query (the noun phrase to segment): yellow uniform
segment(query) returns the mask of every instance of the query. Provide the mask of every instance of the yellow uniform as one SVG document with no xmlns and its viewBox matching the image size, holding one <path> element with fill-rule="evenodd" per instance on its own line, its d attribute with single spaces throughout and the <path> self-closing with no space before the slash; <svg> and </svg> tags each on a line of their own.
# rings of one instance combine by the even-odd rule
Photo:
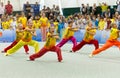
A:
<svg viewBox="0 0 120 78">
<path fill-rule="evenodd" d="M 41 26 L 44 27 L 48 26 L 48 18 L 44 17 L 46 18 L 42 18 L 41 16 L 40 20 Z"/>
<path fill-rule="evenodd" d="M 58 30 L 58 22 L 54 22 L 55 29 Z"/>
<path fill-rule="evenodd" d="M 16 29 L 16 40 L 17 42 L 20 41 L 23 35 L 23 32 L 18 32 Z"/>
<path fill-rule="evenodd" d="M 65 31 L 65 33 L 63 37 L 65 39 L 67 39 L 73 36 L 74 36 L 74 31 L 70 30 L 69 31 L 70 27 L 67 27 Z"/>
<path fill-rule="evenodd" d="M 7 53 L 8 55 L 14 53 L 22 47 L 22 46 L 27 45 L 33 46 L 35 49 L 36 54 L 39 50 L 39 45 L 37 41 L 32 40 L 32 36 L 31 32 L 25 31 L 24 30 L 24 34 L 22 38 L 14 47 L 7 51 Z"/>
<path fill-rule="evenodd" d="M 88 31 L 92 33 L 96 33 L 96 29 L 94 29 L 88 30 L 89 27 L 86 27 L 86 31 L 84 37 L 84 39 L 83 40 L 87 42 L 88 42 L 94 39 L 94 35 L 88 33 L 87 31 Z"/>
<path fill-rule="evenodd" d="M 100 21 L 98 25 L 99 29 L 99 30 L 103 30 L 105 25 L 105 21 Z"/>
<path fill-rule="evenodd" d="M 118 29 L 114 28 L 111 28 L 109 40 L 117 40 L 117 39 L 119 36 Z"/>
<path fill-rule="evenodd" d="M 52 34 L 48 33 L 47 36 L 47 40 L 44 47 L 48 49 L 53 47 L 54 45 L 55 47 L 56 42 L 56 38 L 52 37 L 48 37 Z"/>
<path fill-rule="evenodd" d="M 27 18 L 25 17 L 20 17 L 18 20 L 19 22 L 23 24 L 23 28 L 25 28 L 27 24 Z"/>
<path fill-rule="evenodd" d="M 2 28 L 5 30 L 10 28 L 10 24 L 7 20 L 6 22 L 2 22 Z"/>
<path fill-rule="evenodd" d="M 41 27 L 40 22 L 36 20 L 34 21 L 33 22 L 33 28 L 38 29 Z"/>
</svg>

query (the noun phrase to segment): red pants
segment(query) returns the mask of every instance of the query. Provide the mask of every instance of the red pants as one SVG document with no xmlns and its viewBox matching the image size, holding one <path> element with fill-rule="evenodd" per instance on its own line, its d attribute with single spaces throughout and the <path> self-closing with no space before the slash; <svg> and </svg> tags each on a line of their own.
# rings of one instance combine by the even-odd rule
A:
<svg viewBox="0 0 120 78">
<path fill-rule="evenodd" d="M 14 41 L 12 44 L 4 49 L 4 52 L 8 52 L 6 51 L 10 49 L 18 43 L 17 41 Z M 25 52 L 28 53 L 29 49 L 27 45 L 24 45 Z"/>
<path fill-rule="evenodd" d="M 32 60 L 36 60 L 34 59 L 38 58 L 42 56 L 49 51 L 53 51 L 57 53 L 58 61 L 61 62 L 62 61 L 62 57 L 60 48 L 55 46 L 49 49 L 43 47 L 39 52 L 34 54 L 29 57 L 31 61 Z"/>
<path fill-rule="evenodd" d="M 94 44 L 96 50 L 97 48 L 98 50 L 99 46 L 98 41 L 94 39 L 94 40 L 89 41 L 91 42 L 87 42 L 83 40 L 77 45 L 73 48 L 73 51 L 76 52 L 76 51 L 81 49 L 85 44 Z"/>
<path fill-rule="evenodd" d="M 73 36 L 68 39 L 62 39 L 62 42 L 61 40 L 59 44 L 56 45 L 59 47 L 61 47 L 70 40 L 72 41 L 73 45 L 74 48 L 77 44 L 76 40 L 74 36 Z"/>
<path fill-rule="evenodd" d="M 101 48 L 97 49 L 91 53 L 94 55 L 95 55 L 111 47 L 114 45 L 118 47 L 119 47 L 120 50 L 120 42 L 117 40 L 112 41 L 108 40 L 107 41 Z"/>
</svg>

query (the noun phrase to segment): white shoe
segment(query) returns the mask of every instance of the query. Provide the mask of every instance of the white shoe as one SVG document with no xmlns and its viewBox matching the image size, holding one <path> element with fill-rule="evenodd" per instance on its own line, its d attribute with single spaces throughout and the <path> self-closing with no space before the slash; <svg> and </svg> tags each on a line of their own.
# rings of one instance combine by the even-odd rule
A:
<svg viewBox="0 0 120 78">
<path fill-rule="evenodd" d="M 8 52 L 7 54 L 6 52 L 4 56 L 9 56 Z"/>
<path fill-rule="evenodd" d="M 92 54 L 90 54 L 89 57 L 90 58 L 91 58 L 95 56 Z"/>
</svg>

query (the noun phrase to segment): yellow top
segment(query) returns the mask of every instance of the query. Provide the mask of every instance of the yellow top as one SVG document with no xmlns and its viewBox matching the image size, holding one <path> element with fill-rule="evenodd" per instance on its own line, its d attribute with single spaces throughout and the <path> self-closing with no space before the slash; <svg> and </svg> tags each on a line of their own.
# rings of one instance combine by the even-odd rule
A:
<svg viewBox="0 0 120 78">
<path fill-rule="evenodd" d="M 31 32 L 27 31 L 24 31 L 22 40 L 26 42 L 28 42 L 32 40 L 32 36 Z M 27 28 L 27 27 L 26 26 L 26 28 Z"/>
<path fill-rule="evenodd" d="M 16 29 L 16 40 L 17 42 L 20 41 L 23 35 L 23 32 L 18 32 Z"/>
<path fill-rule="evenodd" d="M 74 31 L 70 30 L 69 31 L 70 27 L 67 27 L 65 30 L 65 32 L 63 37 L 64 39 L 68 39 L 73 36 L 74 36 Z"/>
<path fill-rule="evenodd" d="M 88 30 L 89 27 L 87 25 L 86 30 L 83 40 L 87 42 L 88 42 L 94 39 L 94 35 L 91 34 L 86 31 L 88 31 L 92 33 L 96 33 L 96 29 L 94 29 Z"/>
<path fill-rule="evenodd" d="M 35 20 L 34 22 L 33 20 L 33 28 L 38 29 L 41 27 L 40 22 Z"/>
<path fill-rule="evenodd" d="M 48 18 L 44 17 L 46 18 L 42 18 L 42 16 L 39 21 L 41 22 L 41 26 L 44 27 L 48 26 Z"/>
<path fill-rule="evenodd" d="M 5 31 L 5 29 L 9 29 L 10 28 L 10 24 L 7 20 L 6 22 L 2 22 L 2 27 Z"/>
<path fill-rule="evenodd" d="M 55 46 L 56 42 L 56 38 L 52 37 L 50 37 L 51 33 L 48 33 L 47 36 L 47 40 L 44 46 L 44 47 L 48 49 L 54 46 Z"/>
<path fill-rule="evenodd" d="M 107 5 L 102 5 L 101 8 L 102 8 L 102 12 L 103 12 L 107 11 L 108 7 Z"/>
<path fill-rule="evenodd" d="M 54 22 L 55 28 L 57 31 L 58 29 L 58 25 L 59 23 L 58 22 Z"/>
<path fill-rule="evenodd" d="M 27 24 L 27 18 L 25 17 L 20 17 L 18 20 L 19 22 L 23 24 L 23 28 L 25 28 Z"/>
<path fill-rule="evenodd" d="M 119 36 L 118 29 L 116 28 L 111 28 L 109 40 L 117 40 L 117 39 Z"/>
<path fill-rule="evenodd" d="M 98 25 L 99 29 L 99 30 L 103 30 L 105 25 L 105 21 L 100 21 Z"/>
</svg>

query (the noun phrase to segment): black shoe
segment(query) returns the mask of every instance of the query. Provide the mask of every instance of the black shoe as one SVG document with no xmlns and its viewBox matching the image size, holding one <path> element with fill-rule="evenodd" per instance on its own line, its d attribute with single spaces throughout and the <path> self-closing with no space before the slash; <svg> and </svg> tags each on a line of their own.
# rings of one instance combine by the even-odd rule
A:
<svg viewBox="0 0 120 78">
<path fill-rule="evenodd" d="M 71 49 L 69 52 L 73 52 Z"/>
<path fill-rule="evenodd" d="M 7 53 L 5 51 L 1 51 L 1 53 Z"/>
</svg>

